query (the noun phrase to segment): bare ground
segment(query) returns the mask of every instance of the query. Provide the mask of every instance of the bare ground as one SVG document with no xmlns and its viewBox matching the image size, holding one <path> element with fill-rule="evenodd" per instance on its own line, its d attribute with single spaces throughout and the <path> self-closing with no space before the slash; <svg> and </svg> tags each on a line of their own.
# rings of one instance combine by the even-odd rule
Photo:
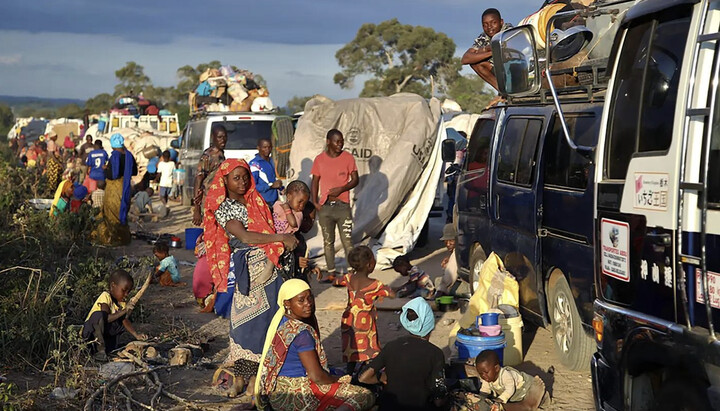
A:
<svg viewBox="0 0 720 411">
<path fill-rule="evenodd" d="M 211 379 L 216 366 L 221 363 L 226 354 L 229 325 L 228 321 L 210 314 L 199 313 L 191 289 L 193 267 L 180 263 L 181 276 L 188 286 L 171 288 L 152 285 L 143 298 L 142 321 L 135 324 L 138 330 L 152 337 L 161 337 L 179 342 L 206 340 L 209 348 L 200 363 L 189 367 L 160 372 L 160 377 L 168 391 L 191 400 L 215 402 L 203 405 L 202 409 L 231 409 L 236 402 L 227 400 L 222 393 L 210 388 Z M 525 362 L 517 368 L 541 377 L 554 399 L 550 410 L 589 410 L 594 408 L 589 371 L 577 372 L 569 370 L 561 365 L 555 352 L 551 333 L 546 329 L 527 326 L 523 335 Z M 317 315 L 325 350 L 331 365 L 342 367 L 341 356 L 340 319 L 347 299 L 346 290 L 312 281 L 312 288 L 316 295 Z M 444 248 L 439 239 L 442 227 L 442 219 L 433 219 L 430 231 L 430 240 L 426 247 L 415 249 L 411 255 L 414 262 L 434 277 L 441 274 L 440 262 L 444 255 Z M 155 223 L 143 223 L 143 227 L 133 227 L 157 233 L 172 233 L 184 239 L 184 229 L 191 226 L 189 209 L 170 202 L 172 213 L 168 219 Z M 395 339 L 405 333 L 400 324 L 397 310 L 405 301 L 385 301 L 379 314 L 378 327 L 381 343 Z M 436 327 L 431 336 L 431 342 L 441 348 L 449 357 L 448 336 L 454 324 L 462 315 L 458 312 L 436 312 Z M 117 256 L 141 257 L 152 256 L 152 245 L 134 238 L 131 245 L 113 250 Z M 393 287 L 402 284 L 402 278 L 392 270 L 376 271 L 372 276 Z M 47 383 L 47 378 L 16 375 L 11 377 L 26 390 Z M 193 250 L 170 249 L 178 261 L 194 263 Z M 139 388 L 139 383 L 132 395 L 148 402 L 153 393 Z M 165 410 L 179 404 L 164 397 L 158 405 Z M 554 375 L 547 372 L 551 365 L 555 368 Z M 60 404 L 47 403 L 52 408 Z"/>
</svg>

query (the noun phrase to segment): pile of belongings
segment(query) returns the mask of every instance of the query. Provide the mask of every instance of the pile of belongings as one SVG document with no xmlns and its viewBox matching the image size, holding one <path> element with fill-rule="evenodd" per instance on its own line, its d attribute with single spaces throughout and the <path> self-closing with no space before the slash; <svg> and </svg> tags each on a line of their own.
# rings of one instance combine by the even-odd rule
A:
<svg viewBox="0 0 720 411">
<path fill-rule="evenodd" d="M 219 69 L 209 68 L 199 76 L 199 84 L 194 92 L 189 93 L 189 104 L 191 112 L 204 111 L 260 112 L 273 110 L 274 106 L 270 99 L 268 90 L 255 82 L 253 73 L 246 70 L 235 71 L 229 66 L 223 66 Z"/>
<path fill-rule="evenodd" d="M 167 110 L 161 110 L 157 104 L 145 98 L 141 91 L 137 96 L 129 95 L 121 95 L 116 101 L 111 110 L 111 113 L 117 113 L 125 115 L 132 115 L 137 117 L 143 115 L 171 115 L 171 112 Z"/>
</svg>

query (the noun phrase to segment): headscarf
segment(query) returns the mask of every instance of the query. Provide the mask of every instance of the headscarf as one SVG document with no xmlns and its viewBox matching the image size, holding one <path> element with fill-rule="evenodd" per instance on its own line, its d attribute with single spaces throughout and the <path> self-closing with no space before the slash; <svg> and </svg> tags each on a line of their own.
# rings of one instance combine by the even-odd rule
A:
<svg viewBox="0 0 720 411">
<path fill-rule="evenodd" d="M 421 337 L 425 337 L 434 329 L 435 323 L 434 315 L 431 306 L 421 297 L 416 297 L 405 304 L 402 308 L 400 319 L 402 326 L 409 332 L 414 335 Z M 407 318 L 407 310 L 412 309 L 418 316 L 418 318 L 412 321 Z"/>
<path fill-rule="evenodd" d="M 284 282 L 280 288 L 278 295 L 277 303 L 279 307 L 272 320 L 267 331 L 258 370 L 258 373 L 256 377 L 254 390 L 256 401 L 258 401 L 261 386 L 261 382 L 263 375 L 263 369 L 265 360 L 278 328 L 282 319 L 286 314 L 284 302 L 293 298 L 306 290 L 311 289 L 308 283 L 299 279 L 291 279 Z"/>
<path fill-rule="evenodd" d="M 206 196 L 203 221 L 205 245 L 213 282 L 218 292 L 226 292 L 231 252 L 228 235 L 223 227 L 219 225 L 215 217 L 215 213 L 228 196 L 224 177 L 238 167 L 242 167 L 247 170 L 249 177 L 249 186 L 244 195 L 248 217 L 248 231 L 266 234 L 275 234 L 274 226 L 271 212 L 261 195 L 257 191 L 249 166 L 244 160 L 228 159 L 221 164 L 216 173 Z M 280 257 L 284 250 L 282 242 L 253 245 L 264 250 L 268 259 L 278 266 Z"/>
<path fill-rule="evenodd" d="M 111 136 L 110 140 L 111 148 L 122 148 L 124 145 L 124 138 L 120 133 L 116 133 Z"/>
<path fill-rule="evenodd" d="M 64 191 L 67 187 L 68 185 L 72 185 L 72 181 L 68 179 L 66 179 L 61 182 L 58 186 L 55 193 L 54 198 L 49 211 L 49 215 L 52 216 L 55 209 L 56 209 L 60 199 Z"/>
</svg>

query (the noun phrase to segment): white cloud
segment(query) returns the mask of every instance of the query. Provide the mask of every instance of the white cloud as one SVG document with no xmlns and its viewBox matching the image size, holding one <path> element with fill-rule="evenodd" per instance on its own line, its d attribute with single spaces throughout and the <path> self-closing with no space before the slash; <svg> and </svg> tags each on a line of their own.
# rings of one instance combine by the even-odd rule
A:
<svg viewBox="0 0 720 411">
<path fill-rule="evenodd" d="M 21 55 L 19 54 L 14 54 L 10 55 L 0 55 L 0 65 L 14 65 L 20 63 L 21 59 Z"/>
<path fill-rule="evenodd" d="M 102 92 L 111 92 L 116 82 L 114 72 L 130 60 L 145 66 L 145 72 L 156 86 L 167 86 L 177 84 L 176 69 L 187 64 L 194 65 L 215 60 L 247 69 L 261 75 L 267 80 L 272 99 L 278 105 L 284 105 L 290 97 L 320 94 L 336 99 L 356 96 L 361 89 L 343 90 L 333 83 L 333 75 L 340 70 L 333 55 L 342 44 L 308 45 L 290 45 L 244 41 L 239 39 L 179 37 L 169 44 L 144 44 L 132 43 L 116 36 L 60 33 L 30 33 L 19 31 L 0 30 L 0 56 L 24 56 L 13 67 L 0 64 L 0 78 L 13 78 L 13 81 L 0 82 L 0 94 L 76 98 L 85 99 Z"/>
</svg>

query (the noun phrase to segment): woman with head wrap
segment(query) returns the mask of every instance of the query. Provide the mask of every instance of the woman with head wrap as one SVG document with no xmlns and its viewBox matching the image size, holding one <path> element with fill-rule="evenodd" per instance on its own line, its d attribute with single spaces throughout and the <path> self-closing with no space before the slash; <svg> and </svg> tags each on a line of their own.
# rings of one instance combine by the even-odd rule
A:
<svg viewBox="0 0 720 411">
<path fill-rule="evenodd" d="M 314 297 L 307 282 L 297 279 L 290 279 L 283 284 L 277 299 L 278 309 L 267 331 L 262 358 L 255 385 L 255 400 L 259 410 L 271 408 L 277 410 L 367 410 L 374 404 L 374 395 L 364 388 L 350 384 L 350 376 L 338 377 L 329 374 L 325 355 L 320 339 L 315 312 Z"/>
<path fill-rule="evenodd" d="M 380 354 L 371 361 L 368 369 L 359 377 L 360 383 L 375 384 L 381 382 L 385 385 L 379 400 L 380 410 L 412 409 L 417 410 L 439 410 L 444 404 L 447 393 L 444 377 L 444 368 L 445 362 L 442 350 L 429 342 L 429 336 L 435 325 L 434 313 L 428 303 L 420 296 L 403 305 L 400 320 L 403 327 L 410 333 L 385 345 Z"/>
<path fill-rule="evenodd" d="M 48 183 L 48 191 L 51 192 L 55 191 L 60 183 L 63 171 L 63 165 L 61 160 L 54 152 L 49 152 L 47 158 L 46 167 L 45 171 Z"/>
<path fill-rule="evenodd" d="M 213 284 L 217 293 L 215 307 L 218 314 L 230 318 L 230 353 L 221 371 L 225 370 L 238 377 L 252 378 L 256 373 L 264 340 L 265 332 L 277 309 L 272 302 L 276 300 L 282 281 L 282 271 L 291 269 L 280 265 L 280 258 L 285 250 L 291 251 L 298 243 L 292 234 L 275 234 L 270 210 L 256 189 L 247 163 L 243 160 L 230 159 L 223 162 L 218 169 L 207 193 L 203 219 L 205 246 Z"/>
<path fill-rule="evenodd" d="M 131 240 L 131 235 L 127 221 L 127 215 L 130 208 L 132 177 L 138 173 L 137 165 L 133 156 L 124 146 L 124 139 L 121 134 L 116 133 L 111 136 L 110 140 L 112 151 L 105 171 L 106 185 L 103 207 L 101 211 L 102 219 L 95 233 L 96 241 L 106 245 L 118 245 L 129 244 Z"/>
</svg>

